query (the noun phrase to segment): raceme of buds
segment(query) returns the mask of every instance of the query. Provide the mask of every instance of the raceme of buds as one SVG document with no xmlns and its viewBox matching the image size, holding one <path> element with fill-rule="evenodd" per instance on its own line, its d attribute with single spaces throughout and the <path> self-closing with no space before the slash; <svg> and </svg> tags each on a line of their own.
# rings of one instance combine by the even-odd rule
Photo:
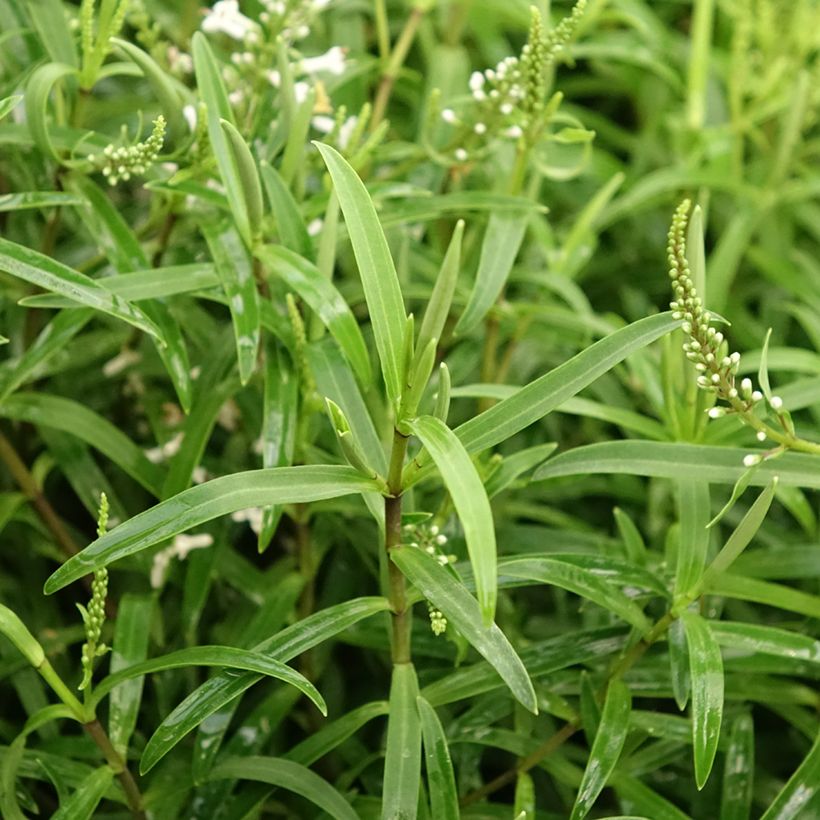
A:
<svg viewBox="0 0 820 820">
<path fill-rule="evenodd" d="M 159 115 L 153 124 L 153 129 L 151 134 L 145 141 L 126 146 L 116 146 L 110 143 L 101 154 L 87 156 L 88 160 L 96 166 L 107 179 L 110 185 L 115 185 L 120 181 L 128 181 L 132 176 L 143 174 L 153 163 L 161 151 L 164 141 L 166 129 L 166 122 L 163 116 Z"/>
</svg>

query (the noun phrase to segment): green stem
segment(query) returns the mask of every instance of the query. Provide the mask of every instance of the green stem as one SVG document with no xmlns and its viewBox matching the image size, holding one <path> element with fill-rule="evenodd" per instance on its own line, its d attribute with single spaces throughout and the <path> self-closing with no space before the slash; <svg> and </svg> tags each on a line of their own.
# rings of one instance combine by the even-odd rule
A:
<svg viewBox="0 0 820 820">
<path fill-rule="evenodd" d="M 390 495 L 385 497 L 385 547 L 387 552 L 388 598 L 391 604 L 391 621 L 392 633 L 391 637 L 392 659 L 394 664 L 411 662 L 410 638 L 412 621 L 406 593 L 406 582 L 402 573 L 392 560 L 390 552 L 401 548 L 402 478 L 402 471 L 408 443 L 408 438 L 395 429 L 387 482 Z"/>
<path fill-rule="evenodd" d="M 383 73 L 373 106 L 373 113 L 370 124 L 370 130 L 374 131 L 384 118 L 396 79 L 409 51 L 425 13 L 424 9 L 416 6 L 412 10 L 394 47 L 387 65 Z"/>
</svg>

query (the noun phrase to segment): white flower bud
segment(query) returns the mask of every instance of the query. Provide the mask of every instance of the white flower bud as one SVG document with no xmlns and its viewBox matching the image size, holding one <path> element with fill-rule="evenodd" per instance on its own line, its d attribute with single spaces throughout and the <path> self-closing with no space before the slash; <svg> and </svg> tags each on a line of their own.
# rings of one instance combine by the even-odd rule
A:
<svg viewBox="0 0 820 820">
<path fill-rule="evenodd" d="M 777 396 L 772 396 L 769 403 L 773 410 L 777 411 L 781 410 L 783 406 L 783 402 L 781 397 Z"/>
<path fill-rule="evenodd" d="M 752 467 L 760 463 L 762 459 L 759 454 L 749 454 L 744 457 L 743 462 L 744 467 Z"/>
</svg>

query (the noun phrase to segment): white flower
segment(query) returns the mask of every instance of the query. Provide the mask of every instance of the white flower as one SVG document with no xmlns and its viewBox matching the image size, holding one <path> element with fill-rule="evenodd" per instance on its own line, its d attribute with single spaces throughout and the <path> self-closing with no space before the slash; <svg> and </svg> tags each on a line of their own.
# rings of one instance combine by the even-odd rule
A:
<svg viewBox="0 0 820 820">
<path fill-rule="evenodd" d="M 181 431 L 163 445 L 145 451 L 146 458 L 153 463 L 160 463 L 173 457 L 179 451 L 184 435 Z"/>
<path fill-rule="evenodd" d="M 474 92 L 483 89 L 484 84 L 485 80 L 484 75 L 478 71 L 474 71 L 471 75 L 469 81 L 469 85 L 470 89 Z"/>
<path fill-rule="evenodd" d="M 459 148 L 455 150 L 454 155 L 457 161 L 464 162 L 468 159 L 468 155 L 467 151 L 463 148 Z"/>
<path fill-rule="evenodd" d="M 277 88 L 280 86 L 281 80 L 281 76 L 279 71 L 275 70 L 271 70 L 266 73 L 267 78 L 271 85 Z"/>
<path fill-rule="evenodd" d="M 749 454 L 744 457 L 743 462 L 744 467 L 751 467 L 759 464 L 762 459 L 759 454 Z"/>
<path fill-rule="evenodd" d="M 347 148 L 350 140 L 356 127 L 358 120 L 357 116 L 354 115 L 347 118 L 340 128 L 338 136 L 338 143 L 340 148 L 343 149 Z"/>
<path fill-rule="evenodd" d="M 485 134 L 487 130 L 487 126 L 482 122 L 475 123 L 474 130 L 475 134 L 481 135 Z"/>
<path fill-rule="evenodd" d="M 520 138 L 524 134 L 520 126 L 515 125 L 508 128 L 503 132 L 505 136 L 512 139 L 516 139 Z"/>
<path fill-rule="evenodd" d="M 335 118 L 325 115 L 320 115 L 312 118 L 311 123 L 312 127 L 322 133 L 327 134 L 334 130 L 335 124 Z"/>
<path fill-rule="evenodd" d="M 752 383 L 751 379 L 747 378 L 743 378 L 741 382 L 741 390 L 745 393 L 751 393 L 752 389 Z"/>
<path fill-rule="evenodd" d="M 237 89 L 228 93 L 228 100 L 232 106 L 237 106 L 241 103 L 244 98 L 244 94 L 241 89 Z"/>
<path fill-rule="evenodd" d="M 309 236 L 316 236 L 320 234 L 323 226 L 323 218 L 314 218 L 307 226 L 307 232 Z"/>
<path fill-rule="evenodd" d="M 765 441 L 767 437 L 765 432 L 763 431 L 758 431 L 756 435 L 758 441 L 763 442 Z"/>
<path fill-rule="evenodd" d="M 751 397 L 754 402 L 759 401 L 763 398 L 763 394 L 759 391 L 755 390 L 757 391 L 753 391 Z"/>
<path fill-rule="evenodd" d="M 203 533 L 195 535 L 181 534 L 176 537 L 171 545 L 154 556 L 150 577 L 151 587 L 156 589 L 162 586 L 165 578 L 167 568 L 173 557 L 183 561 L 192 550 L 210 547 L 213 543 L 213 537 L 209 534 Z"/>
<path fill-rule="evenodd" d="M 783 405 L 783 401 L 781 397 L 777 396 L 772 396 L 769 403 L 773 410 L 778 411 L 782 409 Z"/>
<path fill-rule="evenodd" d="M 708 416 L 713 419 L 718 419 L 725 415 L 725 409 L 721 407 L 712 407 L 708 412 Z"/>
<path fill-rule="evenodd" d="M 294 97 L 297 104 L 301 105 L 307 98 L 311 88 L 310 84 L 306 82 L 301 81 L 295 83 L 293 88 L 294 90 Z"/>
<path fill-rule="evenodd" d="M 335 75 L 339 75 L 343 73 L 345 69 L 345 52 L 343 48 L 339 46 L 334 46 L 323 54 L 315 57 L 303 59 L 301 63 L 302 72 L 309 74 L 326 73 Z"/>
<path fill-rule="evenodd" d="M 255 507 L 235 512 L 231 515 L 231 520 L 238 522 L 248 522 L 253 532 L 259 534 L 262 528 L 263 514 L 262 508 Z"/>
<path fill-rule="evenodd" d="M 251 37 L 256 34 L 256 23 L 240 12 L 238 0 L 219 0 L 207 14 L 202 23 L 202 30 L 209 34 L 222 33 L 236 40 L 243 40 L 250 35 Z"/>
<path fill-rule="evenodd" d="M 449 124 L 453 124 L 457 123 L 457 117 L 454 111 L 450 108 L 446 108 L 442 110 L 441 115 L 443 121 Z"/>
<path fill-rule="evenodd" d="M 197 116 L 197 111 L 195 105 L 184 105 L 182 113 L 192 133 L 196 130 L 198 117 Z"/>
</svg>

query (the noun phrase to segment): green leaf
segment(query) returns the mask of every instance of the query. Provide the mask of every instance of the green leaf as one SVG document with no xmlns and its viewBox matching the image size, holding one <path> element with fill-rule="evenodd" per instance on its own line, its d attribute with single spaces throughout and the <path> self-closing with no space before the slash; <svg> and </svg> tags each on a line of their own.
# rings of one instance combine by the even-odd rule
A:
<svg viewBox="0 0 820 820">
<path fill-rule="evenodd" d="M 290 466 L 293 460 L 299 401 L 299 382 L 286 349 L 271 339 L 266 348 L 262 430 L 262 459 L 264 468 Z M 282 505 L 269 505 L 264 508 L 262 526 L 258 535 L 257 546 L 260 553 L 268 548 L 283 511 Z"/>
<path fill-rule="evenodd" d="M 674 479 L 689 478 L 714 483 L 734 484 L 747 469 L 743 464 L 743 458 L 749 451 L 739 448 L 689 444 L 676 442 L 628 441 L 604 442 L 578 447 L 554 457 L 536 471 L 533 480 L 537 481 L 555 477 L 594 474 L 624 474 Z M 820 473 L 817 469 L 815 456 L 799 453 L 786 453 L 773 460 L 764 460 L 748 483 L 754 486 L 767 486 L 776 475 L 782 484 L 820 490 Z"/>
<path fill-rule="evenodd" d="M 753 794 L 755 741 L 754 725 L 750 714 L 740 714 L 733 721 L 730 735 L 729 746 L 726 752 L 723 776 L 720 820 L 748 820 L 750 814 Z"/>
<path fill-rule="evenodd" d="M 251 257 L 234 228 L 224 224 L 219 226 L 204 224 L 202 230 L 210 250 L 230 308 L 234 329 L 240 378 L 243 385 L 249 381 L 255 368 L 260 338 L 260 316 L 259 299 Z"/>
<path fill-rule="evenodd" d="M 118 603 L 110 665 L 111 675 L 146 660 L 154 600 L 152 595 L 138 595 L 129 593 L 122 596 Z M 139 677 L 126 680 L 111 690 L 109 705 L 109 737 L 114 747 L 122 757 L 126 759 L 130 739 L 135 729 L 143 691 L 143 678 Z"/>
<path fill-rule="evenodd" d="M 260 236 L 264 206 L 263 206 L 261 185 L 255 161 L 247 144 L 233 123 L 226 119 L 220 119 L 219 123 L 226 138 L 226 143 L 233 156 L 233 162 L 237 171 L 248 221 L 251 243 L 255 243 Z"/>
<path fill-rule="evenodd" d="M 306 259 L 312 258 L 312 243 L 297 204 L 290 191 L 275 168 L 263 161 L 260 165 L 261 176 L 273 214 L 276 228 L 281 244 Z"/>
<path fill-rule="evenodd" d="M 479 452 L 507 439 L 555 409 L 624 359 L 631 353 L 649 344 L 677 327 L 680 323 L 667 313 L 640 320 L 597 342 L 568 361 L 519 390 L 513 395 L 456 428 L 456 433 L 468 452 Z"/>
<path fill-rule="evenodd" d="M 201 97 L 206 106 L 209 141 L 224 185 L 229 205 L 235 221 L 238 232 L 247 246 L 251 246 L 252 236 L 242 180 L 230 145 L 221 125 L 221 119 L 233 124 L 233 115 L 221 73 L 221 69 L 203 32 L 198 31 L 192 37 L 191 46 L 197 85 Z"/>
<path fill-rule="evenodd" d="M 11 96 L 0 99 L 0 119 L 4 118 L 9 113 L 24 99 L 23 95 L 13 95 Z M 8 196 L 15 196 L 13 195 L 5 195 Z"/>
<path fill-rule="evenodd" d="M 728 573 L 723 573 L 714 577 L 710 577 L 704 587 L 705 591 L 717 595 L 763 604 L 815 618 L 820 618 L 820 596 L 807 593 L 792 587 Z"/>
<path fill-rule="evenodd" d="M 458 820 L 459 816 L 458 794 L 445 732 L 434 709 L 424 697 L 417 696 L 417 705 L 424 744 L 424 753 L 432 815 L 437 820 Z"/>
<path fill-rule="evenodd" d="M 325 716 L 327 708 L 323 698 L 312 684 L 303 676 L 283 663 L 256 650 L 247 650 L 224 646 L 198 646 L 180 650 L 130 666 L 113 673 L 103 680 L 95 687 L 92 700 L 96 704 L 123 681 L 172 668 L 183 668 L 191 666 L 211 666 L 250 671 L 262 675 L 266 675 L 285 682 L 295 687 L 312 701 Z"/>
<path fill-rule="evenodd" d="M 316 143 L 331 175 L 343 214 L 359 270 L 372 324 L 388 396 L 394 403 L 400 399 L 402 392 L 402 362 L 405 310 L 396 270 L 384 234 L 367 190 L 353 169 L 335 149 L 320 143 Z"/>
<path fill-rule="evenodd" d="M 59 156 L 50 136 L 47 111 L 50 94 L 57 82 L 67 77 L 75 77 L 79 73 L 77 69 L 71 65 L 61 62 L 52 62 L 41 65 L 33 71 L 28 80 L 25 90 L 25 104 L 27 125 L 35 145 L 48 157 L 59 161 Z"/>
<path fill-rule="evenodd" d="M 760 820 L 800 820 L 809 817 L 803 811 L 815 798 L 820 790 L 820 734 L 819 732 L 811 749 L 800 765 L 762 816 Z"/>
<path fill-rule="evenodd" d="M 636 525 L 626 512 L 615 506 L 613 512 L 621 539 L 623 542 L 626 554 L 629 560 L 639 565 L 645 564 L 646 560 L 646 546 L 642 536 Z"/>
<path fill-rule="evenodd" d="M 150 547 L 186 530 L 221 516 L 240 510 L 272 503 L 294 503 L 322 500 L 376 489 L 373 482 L 363 477 L 349 466 L 302 466 L 242 472 L 222 477 L 189 489 L 136 516 L 95 541 L 56 570 L 46 582 L 45 591 L 49 595 L 81 577 L 112 562 Z"/>
<path fill-rule="evenodd" d="M 513 811 L 513 817 L 517 820 L 535 820 L 536 816 L 536 806 L 535 787 L 532 777 L 526 772 L 518 772 L 516 779 L 515 797 Z"/>
<path fill-rule="evenodd" d="M 820 665 L 820 641 L 810 636 L 775 627 L 727 621 L 719 621 L 711 624 L 712 634 L 718 643 L 727 648 L 730 657 L 736 657 L 754 653 L 758 653 L 798 660 L 813 665 Z"/>
<path fill-rule="evenodd" d="M 37 425 L 48 426 L 68 433 L 84 441 L 110 459 L 125 472 L 155 496 L 159 497 L 163 479 L 163 470 L 149 461 L 142 450 L 138 447 L 120 430 L 98 414 L 76 401 L 44 393 L 19 392 L 6 398 L 0 405 L 0 416 Z"/>
<path fill-rule="evenodd" d="M 98 805 L 112 784 L 114 773 L 110 766 L 106 765 L 98 768 L 86 777 L 79 785 L 73 795 L 66 801 L 61 803 L 59 808 L 52 816 L 52 820 L 90 820 L 93 816 Z"/>
<path fill-rule="evenodd" d="M 149 262 L 137 237 L 106 194 L 88 178 L 76 176 L 70 182 L 70 186 L 82 194 L 88 206 L 87 214 L 91 224 L 98 223 L 91 231 L 98 244 L 107 250 L 110 258 L 121 274 L 149 268 Z M 183 410 L 187 413 L 190 409 L 192 387 L 188 354 L 180 327 L 162 300 L 154 299 L 143 304 L 141 308 L 150 321 L 160 329 L 162 341 L 154 340 L 157 351 L 173 384 Z"/>
<path fill-rule="evenodd" d="M 758 373 L 758 380 L 762 391 L 767 401 L 771 401 L 772 393 L 769 380 L 768 365 L 768 356 L 769 344 L 772 332 L 772 328 L 769 328 L 766 335 L 761 352 Z"/>
<path fill-rule="evenodd" d="M 445 485 L 450 494 L 462 525 L 475 580 L 477 597 L 485 626 L 492 624 L 495 613 L 497 592 L 495 531 L 491 508 L 481 480 L 469 456 L 457 437 L 441 420 L 431 416 L 424 416 L 407 423 L 408 427 L 420 440 L 430 454 L 441 474 Z"/>
<path fill-rule="evenodd" d="M 168 73 L 160 67 L 150 55 L 130 42 L 115 37 L 111 39 L 111 44 L 126 57 L 139 67 L 149 84 L 167 121 L 170 137 L 179 144 L 189 134 L 190 130 L 182 112 L 183 108 L 183 101 Z"/>
<path fill-rule="evenodd" d="M 82 204 L 82 198 L 74 194 L 62 192 L 38 191 L 29 191 L 0 195 L 0 212 L 10 212 L 29 209 L 37 209 L 77 205 Z"/>
<path fill-rule="evenodd" d="M 44 650 L 15 612 L 0 603 L 0 634 L 4 635 L 19 651 L 34 668 L 39 668 L 45 659 Z"/>
<path fill-rule="evenodd" d="M 34 28 L 40 41 L 52 60 L 76 67 L 79 65 L 74 39 L 67 23 L 67 17 L 60 0 L 29 0 L 25 5 Z"/>
<path fill-rule="evenodd" d="M 691 684 L 691 706 L 695 775 L 698 789 L 702 789 L 708 780 L 717 750 L 723 713 L 724 691 L 723 663 L 719 646 L 712 633 L 708 622 L 696 613 L 687 611 L 682 614 L 689 652 Z"/>
<path fill-rule="evenodd" d="M 450 309 L 460 269 L 461 259 L 461 249 L 464 226 L 463 220 L 459 220 L 456 225 L 429 300 L 427 304 L 417 340 L 417 349 L 418 353 L 424 350 L 432 339 L 440 340 Z"/>
<path fill-rule="evenodd" d="M 313 263 L 282 246 L 267 245 L 257 249 L 256 255 L 271 272 L 282 278 L 289 288 L 296 292 L 316 314 L 331 333 L 362 383 L 367 386 L 372 379 L 372 374 L 368 352 L 357 321 L 349 307 L 334 285 L 324 276 Z"/>
<path fill-rule="evenodd" d="M 382 811 L 382 820 L 391 820 L 395 818 L 415 818 L 419 799 L 421 756 L 421 726 L 417 708 L 418 686 L 415 670 L 412 663 L 394 664 L 391 680 L 384 774 Z"/>
<path fill-rule="evenodd" d="M 537 701 L 527 670 L 511 645 L 499 628 L 494 623 L 488 628 L 482 625 L 482 614 L 477 602 L 464 587 L 435 559 L 420 549 L 407 547 L 394 550 L 390 556 L 402 572 L 445 616 L 466 639 L 490 664 L 506 684 L 516 699 L 531 712 L 537 713 Z"/>
<path fill-rule="evenodd" d="M 528 580 L 535 583 L 559 586 L 587 599 L 617 614 L 645 634 L 650 628 L 650 623 L 639 607 L 622 592 L 617 586 L 594 570 L 553 557 L 526 557 L 505 560 L 500 570 L 504 575 Z"/>
<path fill-rule="evenodd" d="M 304 766 L 282 758 L 269 757 L 247 756 L 248 757 L 231 758 L 216 765 L 209 776 L 212 780 L 224 778 L 260 781 L 298 794 L 325 811 L 336 820 L 359 820 L 357 815 L 343 796 L 326 781 Z"/>
<path fill-rule="evenodd" d="M 590 752 L 583 778 L 573 808 L 570 820 L 582 820 L 589 812 L 606 784 L 618 761 L 628 733 L 631 707 L 631 696 L 628 686 L 616 678 L 609 683 L 598 730 Z"/>
<path fill-rule="evenodd" d="M 524 237 L 530 213 L 512 212 L 492 212 L 490 217 L 482 244 L 478 268 L 473 289 L 466 307 L 454 329 L 455 335 L 463 335 L 471 331 L 484 317 L 496 301 L 503 290 Z"/>
<path fill-rule="evenodd" d="M 689 654 L 684 627 L 680 619 L 676 619 L 671 625 L 667 634 L 669 662 L 673 694 L 679 710 L 684 711 L 688 702 L 691 690 L 690 665 Z"/>
<path fill-rule="evenodd" d="M 614 784 L 623 810 L 650 820 L 691 820 L 691 818 L 667 800 L 637 778 L 622 774 L 618 774 Z"/>
<path fill-rule="evenodd" d="M 183 738 L 206 718 L 231 701 L 261 679 L 261 675 L 250 673 L 223 672 L 210 679 L 193 691 L 163 721 L 145 747 L 139 769 L 143 773 L 148 771 Z M 371 597 L 351 600 L 328 608 L 307 617 L 254 647 L 253 651 L 271 659 L 284 663 L 341 632 L 363 619 L 388 609 L 390 604 L 385 598 Z"/>
<path fill-rule="evenodd" d="M 335 721 L 314 732 L 291 749 L 285 756 L 289 759 L 306 766 L 311 764 L 333 750 L 367 723 L 374 719 L 388 714 L 389 708 L 387 701 L 375 701 L 351 710 Z"/>
<path fill-rule="evenodd" d="M 488 497 L 492 498 L 512 486 L 525 473 L 531 470 L 551 455 L 557 447 L 556 443 L 551 442 L 530 447 L 512 454 L 504 458 L 499 465 L 485 480 L 485 486 Z"/>
<path fill-rule="evenodd" d="M 682 594 L 690 591 L 702 575 L 706 560 L 709 543 L 709 531 L 707 527 L 710 511 L 709 485 L 704 481 L 693 479 L 682 479 L 677 482 L 678 486 L 678 519 L 680 523 L 680 533 L 675 576 L 675 594 Z"/>
<path fill-rule="evenodd" d="M 132 325 L 161 340 L 162 336 L 160 330 L 141 310 L 124 299 L 108 291 L 93 280 L 53 259 L 28 248 L 0 238 L 0 269 L 35 286 L 66 296 L 74 302 L 107 313 Z"/>
</svg>

